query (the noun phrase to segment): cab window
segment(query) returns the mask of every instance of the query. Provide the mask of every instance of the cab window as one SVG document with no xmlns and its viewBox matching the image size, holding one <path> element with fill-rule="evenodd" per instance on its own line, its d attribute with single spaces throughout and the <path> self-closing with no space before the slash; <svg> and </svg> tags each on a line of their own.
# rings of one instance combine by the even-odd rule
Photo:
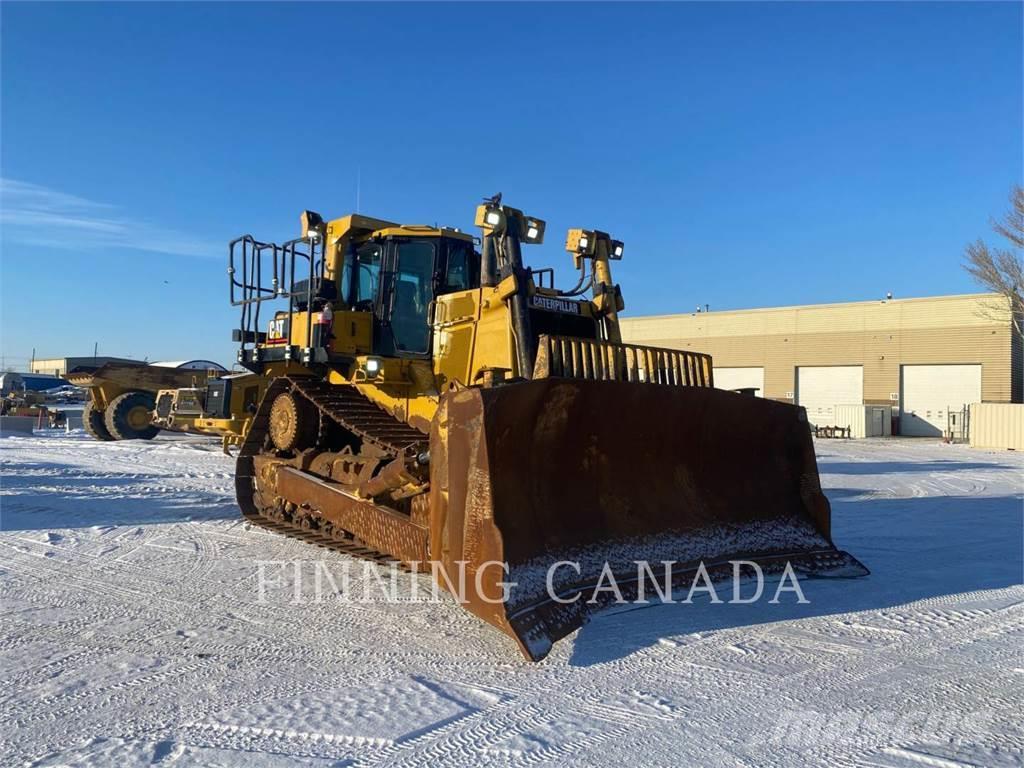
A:
<svg viewBox="0 0 1024 768">
<path fill-rule="evenodd" d="M 444 278 L 439 293 L 449 293 L 466 290 L 476 287 L 478 282 L 475 276 L 475 268 L 474 253 L 471 243 L 455 240 L 447 240 L 447 260 Z"/>
<path fill-rule="evenodd" d="M 418 354 L 429 352 L 430 328 L 428 322 L 428 313 L 433 295 L 433 281 L 435 249 L 433 242 L 423 240 L 409 240 L 398 245 L 391 327 L 396 351 Z"/>
<path fill-rule="evenodd" d="M 377 243 L 367 243 L 358 248 L 357 253 L 358 276 L 356 282 L 353 305 L 358 309 L 366 310 L 372 307 L 377 297 L 383 258 L 383 247 Z"/>
</svg>

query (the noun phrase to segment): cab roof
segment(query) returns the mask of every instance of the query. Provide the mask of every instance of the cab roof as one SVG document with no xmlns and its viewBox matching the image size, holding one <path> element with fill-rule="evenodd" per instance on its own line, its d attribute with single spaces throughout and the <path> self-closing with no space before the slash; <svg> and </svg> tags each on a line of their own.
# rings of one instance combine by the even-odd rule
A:
<svg viewBox="0 0 1024 768">
<path fill-rule="evenodd" d="M 423 225 L 400 224 L 359 214 L 350 214 L 344 217 L 330 221 L 327 226 L 328 238 L 332 243 L 346 236 L 354 236 L 358 238 L 395 236 L 410 237 L 448 237 L 473 242 L 473 235 L 452 228 Z"/>
</svg>

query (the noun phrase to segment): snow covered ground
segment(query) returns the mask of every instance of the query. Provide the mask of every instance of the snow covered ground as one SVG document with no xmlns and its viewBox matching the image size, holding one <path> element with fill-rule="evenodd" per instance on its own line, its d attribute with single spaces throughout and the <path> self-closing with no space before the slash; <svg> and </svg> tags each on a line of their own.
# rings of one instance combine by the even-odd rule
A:
<svg viewBox="0 0 1024 768">
<path fill-rule="evenodd" d="M 921 441 L 821 441 L 817 446 L 824 485 L 833 504 L 835 540 L 873 570 L 865 579 L 804 581 L 808 606 L 782 597 L 780 603 L 663 605 L 601 615 L 536 665 L 522 661 L 510 641 L 451 603 L 427 604 L 411 600 L 355 602 L 309 600 L 310 578 L 301 581 L 300 603 L 292 605 L 294 581 L 274 561 L 294 561 L 310 577 L 318 562 L 335 574 L 349 558 L 248 527 L 237 518 L 231 483 L 232 463 L 212 440 L 164 436 L 150 443 L 96 443 L 79 434 L 1 439 L 0 580 L 3 616 L 0 632 L 0 762 L 4 765 L 360 765 L 724 765 L 1018 766 L 1024 761 L 1024 589 L 1022 579 L 1024 456 Z M 282 585 L 259 596 L 259 560 Z"/>
</svg>

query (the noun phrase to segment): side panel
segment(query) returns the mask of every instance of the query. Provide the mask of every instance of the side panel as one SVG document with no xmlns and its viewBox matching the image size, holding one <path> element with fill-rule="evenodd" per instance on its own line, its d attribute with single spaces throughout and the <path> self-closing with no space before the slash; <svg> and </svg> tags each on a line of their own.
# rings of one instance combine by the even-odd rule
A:
<svg viewBox="0 0 1024 768">
<path fill-rule="evenodd" d="M 372 316 L 369 312 L 335 311 L 333 321 L 333 339 L 330 347 L 335 354 L 365 354 L 372 351 Z"/>
<path fill-rule="evenodd" d="M 481 289 L 442 295 L 436 299 L 434 315 L 433 350 L 434 371 L 437 377 L 437 388 L 442 391 L 453 381 L 468 385 L 473 362 L 480 306 Z"/>
<path fill-rule="evenodd" d="M 477 328 L 469 380 L 470 384 L 474 383 L 482 370 L 488 368 L 503 369 L 514 372 L 513 342 L 511 332 L 511 321 L 509 307 L 502 301 L 496 289 L 484 288 L 482 292 L 482 298 L 479 323 Z"/>
<path fill-rule="evenodd" d="M 297 311 L 292 314 L 290 329 L 288 325 L 288 312 L 279 310 L 266 324 L 267 334 L 266 348 L 272 348 L 290 343 L 294 346 L 301 347 L 310 346 L 310 337 L 314 346 L 323 346 L 327 341 L 323 334 L 323 328 L 320 324 L 321 312 L 313 312 L 307 335 L 307 325 L 310 313 Z M 372 313 L 339 310 L 334 312 L 331 330 L 330 351 L 336 354 L 364 354 L 372 351 Z"/>
</svg>

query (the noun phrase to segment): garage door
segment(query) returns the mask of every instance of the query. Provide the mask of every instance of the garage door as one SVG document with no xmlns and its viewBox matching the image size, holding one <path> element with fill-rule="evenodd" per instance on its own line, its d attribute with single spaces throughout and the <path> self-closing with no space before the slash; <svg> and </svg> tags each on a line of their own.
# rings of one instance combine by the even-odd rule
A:
<svg viewBox="0 0 1024 768">
<path fill-rule="evenodd" d="M 863 366 L 826 366 L 816 367 L 799 366 L 797 370 L 797 379 L 796 402 L 807 410 L 808 420 L 812 425 L 835 426 L 835 405 L 863 404 Z"/>
<path fill-rule="evenodd" d="M 714 387 L 721 389 L 732 390 L 744 388 L 754 388 L 756 396 L 763 397 L 764 377 L 764 367 L 714 367 L 713 372 Z"/>
<path fill-rule="evenodd" d="M 900 433 L 904 435 L 937 437 L 943 435 L 947 427 L 948 411 L 951 407 L 957 413 L 964 405 L 981 401 L 981 364 L 977 364 L 901 365 L 900 420 Z"/>
</svg>

